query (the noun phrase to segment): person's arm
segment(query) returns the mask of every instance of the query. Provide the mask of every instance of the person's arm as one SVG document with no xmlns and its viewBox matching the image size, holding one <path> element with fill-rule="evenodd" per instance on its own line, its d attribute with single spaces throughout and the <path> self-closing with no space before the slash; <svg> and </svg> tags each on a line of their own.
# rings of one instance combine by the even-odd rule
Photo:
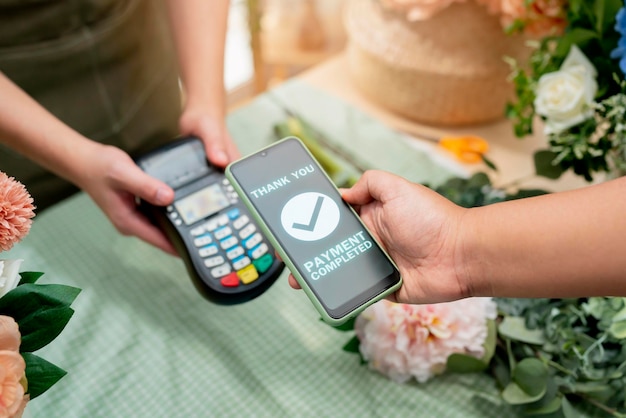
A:
<svg viewBox="0 0 626 418">
<path fill-rule="evenodd" d="M 448 301 L 471 296 L 516 297 L 551 297 L 626 296 L 626 217 L 622 216 L 626 203 L 626 177 L 577 190 L 506 202 L 470 209 L 461 208 L 429 189 L 391 174 L 379 171 L 369 171 L 364 174 L 354 187 L 343 192 L 344 199 L 357 207 L 366 224 L 383 244 L 400 269 L 405 283 L 395 295 L 396 301 L 407 303 L 430 303 Z"/>
<path fill-rule="evenodd" d="M 184 96 L 184 108 L 180 123 L 181 134 L 194 134 L 202 138 L 207 150 L 207 155 L 212 162 L 220 166 L 224 166 L 240 155 L 229 134 L 225 123 L 226 109 L 226 97 L 224 83 L 224 56 L 229 6 L 229 0 L 168 0 L 169 16 L 176 47 Z"/>
<path fill-rule="evenodd" d="M 89 156 L 98 151 L 96 145 L 63 123 L 51 114 L 4 75 L 0 72 L 0 90 L 2 94 L 0 98 L 0 141 L 4 144 L 49 170 L 68 180 L 75 181 L 81 171 L 81 161 L 89 161 Z"/>
<path fill-rule="evenodd" d="M 477 295 L 498 296 L 537 297 L 625 296 L 626 289 L 626 177 L 577 190 L 502 203 L 469 210 L 463 219 L 459 240 L 462 264 L 471 287 L 470 292 Z"/>
<path fill-rule="evenodd" d="M 11 81 L 4 74 L 0 74 L 0 142 L 61 177 L 71 182 L 88 193 L 120 232 L 126 235 L 134 235 L 170 253 L 175 253 L 173 247 L 162 233 L 142 216 L 138 215 L 134 202 L 134 196 L 138 196 L 154 204 L 161 205 L 170 203 L 173 199 L 173 190 L 162 182 L 147 175 L 137 167 L 129 156 L 120 149 L 94 142 L 72 129 L 50 113 Z"/>
</svg>

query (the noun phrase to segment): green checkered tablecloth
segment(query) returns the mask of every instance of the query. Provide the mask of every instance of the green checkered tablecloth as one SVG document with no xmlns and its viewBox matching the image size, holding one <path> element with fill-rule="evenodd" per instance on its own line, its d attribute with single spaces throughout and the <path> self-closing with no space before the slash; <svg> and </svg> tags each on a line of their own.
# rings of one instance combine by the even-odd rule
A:
<svg viewBox="0 0 626 418">
<path fill-rule="evenodd" d="M 24 258 L 23 270 L 46 272 L 40 283 L 63 283 L 84 289 L 74 304 L 76 313 L 62 334 L 38 354 L 70 372 L 58 384 L 27 407 L 27 417 L 59 417 L 295 417 L 511 417 L 511 411 L 499 405 L 494 382 L 486 374 L 443 375 L 425 384 L 397 384 L 361 365 L 357 355 L 344 352 L 341 347 L 353 334 L 340 332 L 322 323 L 304 293 L 289 288 L 285 272 L 269 291 L 252 301 L 238 306 L 218 306 L 205 301 L 194 289 L 180 260 L 167 255 L 134 238 L 120 236 L 86 195 L 80 194 L 37 216 L 30 234 L 2 258 Z M 296 110 L 330 136 L 354 150 L 373 165 L 395 171 L 414 180 L 436 182 L 450 176 L 450 171 L 402 142 L 395 133 L 355 109 L 300 82 L 288 82 L 271 93 L 289 100 Z M 271 140 L 272 125 L 285 116 L 266 95 L 229 116 L 230 130 L 246 154 Z"/>
</svg>

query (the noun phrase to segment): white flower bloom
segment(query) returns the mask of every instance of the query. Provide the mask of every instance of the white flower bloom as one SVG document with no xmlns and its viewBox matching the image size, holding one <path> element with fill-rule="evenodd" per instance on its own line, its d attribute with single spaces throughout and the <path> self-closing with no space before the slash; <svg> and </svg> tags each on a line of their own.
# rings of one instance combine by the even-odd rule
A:
<svg viewBox="0 0 626 418">
<path fill-rule="evenodd" d="M 576 45 L 572 45 L 566 58 L 558 71 L 545 74 L 539 79 L 534 105 L 537 113 L 545 118 L 545 134 L 558 133 L 576 125 L 593 116 L 593 108 L 594 98 L 598 88 L 596 79 L 597 71 L 593 65 Z"/>
<path fill-rule="evenodd" d="M 0 260 L 0 297 L 4 296 L 7 293 L 18 285 L 20 278 L 19 270 L 23 259 L 16 259 L 14 260 Z"/>
</svg>

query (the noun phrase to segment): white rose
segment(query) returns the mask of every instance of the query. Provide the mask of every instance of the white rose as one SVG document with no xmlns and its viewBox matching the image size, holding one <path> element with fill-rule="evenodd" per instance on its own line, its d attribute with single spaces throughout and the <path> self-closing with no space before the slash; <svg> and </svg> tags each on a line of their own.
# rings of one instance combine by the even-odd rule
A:
<svg viewBox="0 0 626 418">
<path fill-rule="evenodd" d="M 0 297 L 4 296 L 7 293 L 18 285 L 20 278 L 19 270 L 23 259 L 17 259 L 15 260 L 0 260 Z"/>
<path fill-rule="evenodd" d="M 545 118 L 545 134 L 557 133 L 576 125 L 593 116 L 592 104 L 598 87 L 596 81 L 597 71 L 593 65 L 576 45 L 572 45 L 566 58 L 558 71 L 546 74 L 539 78 L 534 104 L 536 112 Z"/>
</svg>

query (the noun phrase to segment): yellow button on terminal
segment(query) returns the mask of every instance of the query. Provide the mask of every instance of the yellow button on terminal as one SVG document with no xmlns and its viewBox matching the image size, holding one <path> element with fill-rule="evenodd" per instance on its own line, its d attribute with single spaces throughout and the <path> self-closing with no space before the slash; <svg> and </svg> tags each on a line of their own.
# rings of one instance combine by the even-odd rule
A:
<svg viewBox="0 0 626 418">
<path fill-rule="evenodd" d="M 240 279 L 244 284 L 248 284 L 254 282 L 259 276 L 258 272 L 254 265 L 248 265 L 248 266 L 242 269 L 237 271 L 237 275 L 238 275 Z"/>
</svg>

